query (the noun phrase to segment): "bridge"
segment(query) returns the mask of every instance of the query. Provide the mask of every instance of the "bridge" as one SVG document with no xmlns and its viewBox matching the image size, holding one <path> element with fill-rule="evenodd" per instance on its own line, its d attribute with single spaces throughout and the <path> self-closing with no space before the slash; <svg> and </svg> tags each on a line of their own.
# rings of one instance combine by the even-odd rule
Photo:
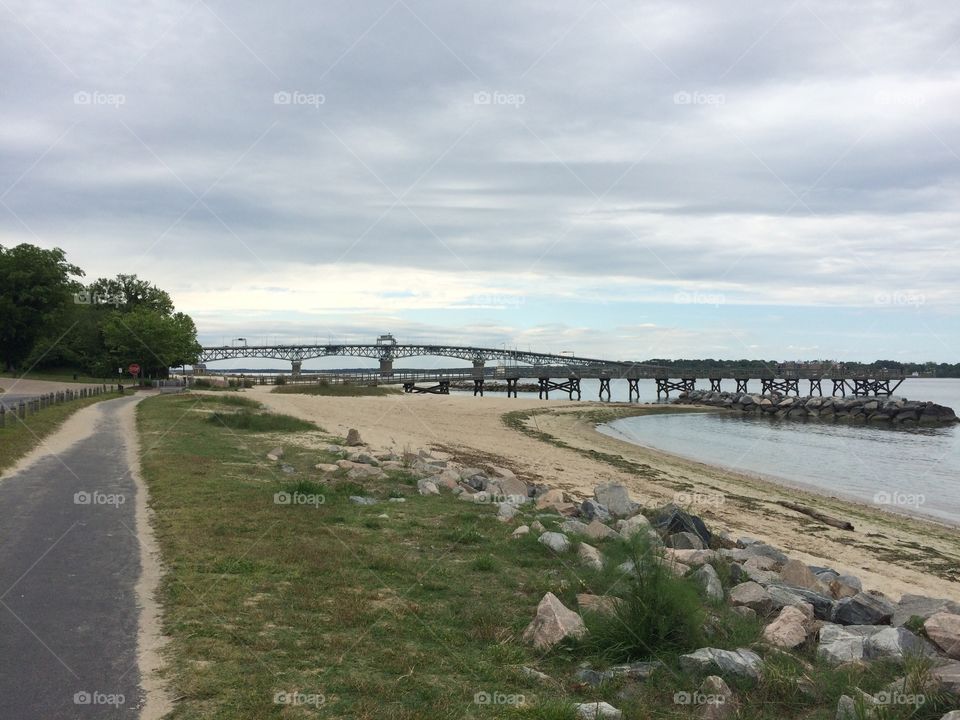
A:
<svg viewBox="0 0 960 720">
<path fill-rule="evenodd" d="M 891 395 L 907 377 L 902 372 L 862 369 L 857 366 L 801 364 L 790 363 L 760 368 L 731 368 L 707 371 L 634 362 L 581 357 L 570 354 L 539 353 L 514 349 L 432 344 L 400 344 L 390 335 L 383 335 L 373 344 L 236 345 L 204 347 L 198 363 L 249 358 L 284 360 L 291 363 L 293 381 L 301 377 L 303 361 L 322 357 L 345 356 L 379 360 L 379 370 L 362 370 L 319 372 L 315 376 L 335 381 L 402 384 L 407 392 L 421 392 L 417 382 L 433 382 L 430 392 L 447 393 L 451 380 L 473 379 L 475 395 L 482 395 L 485 381 L 493 377 L 506 380 L 508 395 L 516 397 L 518 380 L 522 378 L 537 378 L 541 397 L 548 397 L 551 390 L 567 392 L 570 398 L 580 398 L 580 379 L 592 378 L 600 380 L 600 399 L 610 398 L 610 379 L 626 379 L 629 385 L 629 398 L 640 397 L 639 382 L 643 378 L 656 380 L 658 398 L 671 392 L 694 390 L 697 378 L 707 376 L 713 390 L 720 391 L 722 379 L 734 379 L 737 391 L 747 392 L 750 380 L 759 380 L 762 393 L 800 394 L 800 380 L 809 381 L 809 394 L 823 394 L 822 381 L 832 382 L 833 395 Z M 472 368 L 394 370 L 394 360 L 419 356 L 447 357 L 472 362 Z"/>
</svg>

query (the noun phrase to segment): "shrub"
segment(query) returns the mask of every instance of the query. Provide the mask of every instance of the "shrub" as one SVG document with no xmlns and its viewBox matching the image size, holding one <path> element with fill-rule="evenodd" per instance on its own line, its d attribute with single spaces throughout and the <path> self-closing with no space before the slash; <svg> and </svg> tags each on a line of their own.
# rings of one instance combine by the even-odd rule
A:
<svg viewBox="0 0 960 720">
<path fill-rule="evenodd" d="M 316 430 L 317 426 L 312 423 L 289 415 L 269 413 L 255 413 L 244 411 L 235 413 L 213 413 L 208 421 L 233 429 L 257 432 L 296 432 Z"/>
</svg>

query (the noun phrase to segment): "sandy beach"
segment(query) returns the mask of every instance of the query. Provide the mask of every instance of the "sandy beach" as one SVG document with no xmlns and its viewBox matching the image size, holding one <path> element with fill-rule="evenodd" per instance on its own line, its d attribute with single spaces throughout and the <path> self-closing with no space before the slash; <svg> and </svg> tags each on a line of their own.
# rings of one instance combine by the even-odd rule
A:
<svg viewBox="0 0 960 720">
<path fill-rule="evenodd" d="M 558 487 L 578 497 L 589 497 L 597 484 L 614 481 L 627 485 L 637 501 L 654 507 L 673 500 L 705 518 L 712 530 L 728 531 L 734 538 L 746 535 L 768 542 L 809 564 L 824 565 L 860 576 L 867 588 L 880 590 L 897 600 L 904 592 L 960 599 L 960 530 L 933 522 L 890 513 L 841 498 L 813 493 L 633 445 L 595 431 L 598 413 L 637 412 L 638 406 L 588 402 L 553 402 L 497 397 L 401 395 L 382 397 L 328 397 L 270 393 L 270 388 L 259 387 L 246 391 L 272 410 L 315 421 L 327 431 L 344 436 L 349 428 L 358 428 L 364 441 L 375 449 L 412 450 L 430 448 L 450 452 L 463 464 L 505 466 L 525 480 Z M 854 524 L 855 531 L 839 530 L 776 504 L 780 499 L 802 504 Z M 522 423 L 538 437 L 506 424 L 502 416 L 517 410 L 529 415 Z"/>
</svg>

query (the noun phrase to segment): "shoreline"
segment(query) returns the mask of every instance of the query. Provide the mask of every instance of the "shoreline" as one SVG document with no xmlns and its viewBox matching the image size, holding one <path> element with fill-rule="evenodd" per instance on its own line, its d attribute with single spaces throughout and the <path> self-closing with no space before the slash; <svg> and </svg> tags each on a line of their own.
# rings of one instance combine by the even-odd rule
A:
<svg viewBox="0 0 960 720">
<path fill-rule="evenodd" d="M 329 432 L 342 434 L 354 427 L 372 448 L 395 450 L 430 448 L 454 454 L 465 465 L 506 467 L 528 483 L 542 483 L 583 499 L 591 496 L 596 485 L 612 482 L 627 485 L 636 500 L 648 506 L 674 501 L 679 493 L 705 501 L 690 508 L 709 524 L 736 537 L 748 535 L 773 544 L 808 564 L 832 566 L 862 577 L 865 587 L 879 589 L 894 597 L 909 593 L 960 599 L 960 531 L 934 521 L 880 511 L 864 504 L 756 478 L 619 440 L 598 432 L 596 425 L 626 416 L 715 410 L 661 405 L 634 405 L 592 402 L 564 402 L 467 396 L 399 395 L 384 397 L 333 397 L 270 393 L 266 386 L 242 392 L 262 402 L 268 409 L 315 421 Z M 855 532 L 836 530 L 777 504 L 776 500 L 792 500 L 855 523 Z"/>
</svg>

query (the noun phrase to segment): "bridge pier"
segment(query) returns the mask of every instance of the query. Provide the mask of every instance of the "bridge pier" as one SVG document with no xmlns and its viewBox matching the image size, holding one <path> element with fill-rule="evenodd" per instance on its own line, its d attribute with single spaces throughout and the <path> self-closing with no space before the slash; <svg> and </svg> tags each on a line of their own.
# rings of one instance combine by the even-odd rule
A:
<svg viewBox="0 0 960 720">
<path fill-rule="evenodd" d="M 656 378 L 657 392 L 658 399 L 663 395 L 668 398 L 671 390 L 687 391 L 688 392 L 695 389 L 696 378 L 682 378 L 678 381 L 672 381 L 667 378 Z"/>
<path fill-rule="evenodd" d="M 736 378 L 736 391 L 745 393 L 748 392 L 748 386 L 749 378 Z"/>
<path fill-rule="evenodd" d="M 846 384 L 843 379 L 832 379 L 833 387 L 832 395 L 837 396 L 839 391 L 840 395 L 845 397 Z"/>
<path fill-rule="evenodd" d="M 581 400 L 580 379 L 576 377 L 572 377 L 565 381 L 556 382 L 548 377 L 538 377 L 539 389 L 539 399 L 549 399 L 549 390 L 559 390 L 568 392 L 569 400 L 573 400 L 573 394 L 577 393 L 577 399 Z"/>
<path fill-rule="evenodd" d="M 391 377 L 393 374 L 393 362 L 392 358 L 381 358 L 379 363 L 380 365 L 380 375 L 383 377 Z"/>
<path fill-rule="evenodd" d="M 786 396 L 792 392 L 799 398 L 799 379 L 795 378 L 761 378 L 762 394 L 781 393 Z"/>
<path fill-rule="evenodd" d="M 301 374 L 302 365 L 302 361 L 296 360 L 291 362 L 292 367 L 291 376 L 294 378 L 299 378 Z"/>
<path fill-rule="evenodd" d="M 484 377 L 474 378 L 474 396 L 480 395 L 482 398 L 484 394 Z"/>
<path fill-rule="evenodd" d="M 714 378 L 709 378 L 711 386 L 711 391 L 717 391 L 717 392 L 721 391 L 721 378 L 718 377 Z"/>
<path fill-rule="evenodd" d="M 810 388 L 809 393 L 810 396 L 813 396 L 815 390 L 819 396 L 823 395 L 820 378 L 810 378 L 809 381 Z"/>
<path fill-rule="evenodd" d="M 639 382 L 640 378 L 631 378 L 627 377 L 628 385 L 628 401 L 633 403 L 634 394 L 636 394 L 636 398 L 639 403 L 640 397 Z"/>
<path fill-rule="evenodd" d="M 507 390 L 507 397 L 511 397 L 517 398 L 517 387 L 519 378 L 515 377 L 506 378 Z"/>
<path fill-rule="evenodd" d="M 607 401 L 609 401 L 611 397 L 610 382 L 610 378 L 602 378 L 602 376 L 599 380 L 600 384 L 599 395 L 599 400 L 604 400 L 604 394 L 606 394 Z"/>
</svg>

